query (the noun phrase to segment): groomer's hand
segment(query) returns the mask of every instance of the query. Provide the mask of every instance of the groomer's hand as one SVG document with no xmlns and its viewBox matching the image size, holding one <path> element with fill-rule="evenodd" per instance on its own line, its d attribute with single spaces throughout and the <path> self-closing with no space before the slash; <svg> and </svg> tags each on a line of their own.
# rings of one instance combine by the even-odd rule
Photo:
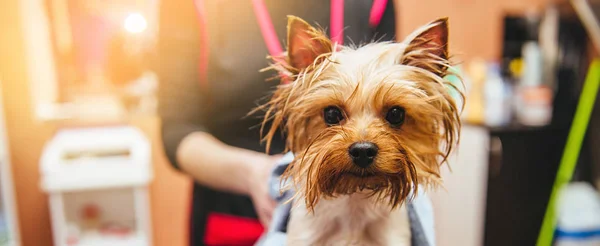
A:
<svg viewBox="0 0 600 246">
<path fill-rule="evenodd" d="M 265 155 L 258 156 L 253 160 L 250 176 L 250 196 L 252 200 L 259 219 L 265 228 L 268 228 L 271 221 L 272 215 L 277 202 L 270 197 L 268 187 L 268 183 L 272 170 L 277 162 L 283 157 L 279 155 L 273 156 Z"/>
</svg>

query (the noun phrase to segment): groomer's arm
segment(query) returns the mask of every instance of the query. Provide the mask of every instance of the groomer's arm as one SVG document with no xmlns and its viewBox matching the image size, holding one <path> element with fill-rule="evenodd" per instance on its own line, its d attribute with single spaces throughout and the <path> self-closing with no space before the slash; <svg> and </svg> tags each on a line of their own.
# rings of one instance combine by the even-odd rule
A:
<svg viewBox="0 0 600 246">
<path fill-rule="evenodd" d="M 171 164 L 177 169 L 193 177 L 195 181 L 204 186 L 219 190 L 251 196 L 261 220 L 266 224 L 270 219 L 270 215 L 275 205 L 268 195 L 267 187 L 267 180 L 270 169 L 276 160 L 268 155 L 226 145 L 208 133 L 203 126 L 202 113 L 203 102 L 200 87 L 198 68 L 200 37 L 198 20 L 192 0 L 170 0 L 161 2 L 159 23 L 160 27 L 158 44 L 159 108 L 159 113 L 162 120 L 162 138 L 165 152 Z"/>
<path fill-rule="evenodd" d="M 226 190 L 232 192 L 249 195 L 259 186 L 267 187 L 266 182 L 268 179 L 269 170 L 276 161 L 276 159 L 261 153 L 251 151 L 226 145 L 205 132 L 194 132 L 185 137 L 181 143 L 177 151 L 177 158 L 181 169 L 192 176 L 198 181 L 208 186 L 221 190 Z M 260 182 L 256 185 L 254 182 Z"/>
</svg>

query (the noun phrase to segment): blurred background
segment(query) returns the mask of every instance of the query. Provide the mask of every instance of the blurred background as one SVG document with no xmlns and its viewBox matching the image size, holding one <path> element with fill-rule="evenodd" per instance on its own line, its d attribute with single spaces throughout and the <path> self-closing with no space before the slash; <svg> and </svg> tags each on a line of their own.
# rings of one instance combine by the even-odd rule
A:
<svg viewBox="0 0 600 246">
<path fill-rule="evenodd" d="M 0 127 L 0 245 L 54 245 L 57 231 L 72 232 L 97 225 L 100 215 L 111 223 L 89 239 L 102 243 L 93 245 L 116 245 L 117 242 L 101 241 L 104 234 L 127 234 L 131 241 L 121 245 L 186 245 L 191 189 L 190 179 L 173 171 L 162 151 L 156 105 L 157 79 L 153 65 L 157 28 L 157 0 L 0 0 L 0 109 L 2 120 Z M 467 90 L 462 141 L 457 154 L 452 160 L 452 172 L 444 170 L 446 189 L 432 194 L 436 216 L 436 241 L 441 246 L 512 245 L 534 245 L 537 238 L 583 85 L 592 59 L 598 57 L 585 26 L 568 1 L 538 0 L 395 0 L 398 36 L 402 38 L 419 26 L 441 16 L 450 17 L 450 47 L 461 64 L 455 68 L 463 75 Z M 600 230 L 600 209 L 585 210 L 598 204 L 596 189 L 600 184 L 600 110 L 597 105 L 593 111 L 578 160 L 573 180 L 580 182 L 573 200 L 582 205 L 575 210 L 583 213 L 592 229 Z M 105 166 L 86 169 L 76 164 L 98 159 Z M 113 171 L 128 168 L 123 176 L 115 175 Z M 66 237 L 65 242 L 78 239 Z"/>
</svg>

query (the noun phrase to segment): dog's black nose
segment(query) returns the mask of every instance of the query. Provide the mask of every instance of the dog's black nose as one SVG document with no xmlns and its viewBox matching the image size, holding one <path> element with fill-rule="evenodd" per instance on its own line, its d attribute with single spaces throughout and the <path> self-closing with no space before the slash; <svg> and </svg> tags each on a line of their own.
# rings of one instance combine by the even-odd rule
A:
<svg viewBox="0 0 600 246">
<path fill-rule="evenodd" d="M 374 143 L 370 142 L 356 142 L 350 146 L 348 151 L 354 163 L 355 164 L 360 167 L 365 168 L 372 164 L 374 159 L 378 152 L 378 147 Z"/>
</svg>

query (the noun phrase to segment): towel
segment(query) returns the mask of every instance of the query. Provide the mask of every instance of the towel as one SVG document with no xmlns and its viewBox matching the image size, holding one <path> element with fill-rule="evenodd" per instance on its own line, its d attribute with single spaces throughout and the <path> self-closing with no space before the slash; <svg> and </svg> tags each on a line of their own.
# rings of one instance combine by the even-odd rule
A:
<svg viewBox="0 0 600 246">
<path fill-rule="evenodd" d="M 277 164 L 274 168 L 268 184 L 270 195 L 277 201 L 278 205 L 274 211 L 271 224 L 255 245 L 258 246 L 282 246 L 286 244 L 286 240 L 287 224 L 289 220 L 291 209 L 291 203 L 287 202 L 294 194 L 294 190 L 288 190 L 282 193 L 280 191 L 281 184 L 285 185 L 287 181 L 281 182 L 281 176 L 289 164 L 293 161 L 294 157 L 293 153 L 287 153 Z M 409 216 L 412 238 L 411 242 L 412 246 L 435 246 L 433 208 L 430 200 L 424 192 L 423 189 L 419 189 L 419 193 L 411 201 L 406 204 Z"/>
</svg>

